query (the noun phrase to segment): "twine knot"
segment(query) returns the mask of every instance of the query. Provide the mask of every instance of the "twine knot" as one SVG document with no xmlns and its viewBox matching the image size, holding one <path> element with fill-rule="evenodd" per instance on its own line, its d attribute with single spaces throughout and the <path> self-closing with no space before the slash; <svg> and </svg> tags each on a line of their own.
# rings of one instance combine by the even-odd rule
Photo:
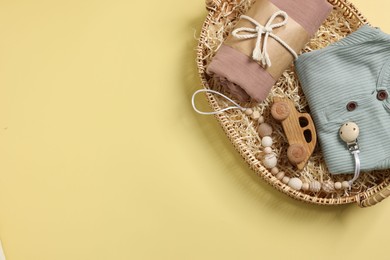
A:
<svg viewBox="0 0 390 260">
<path fill-rule="evenodd" d="M 273 29 L 270 27 L 263 27 L 262 30 L 263 33 L 272 33 Z M 261 28 L 259 27 L 258 27 L 256 28 Z"/>
<path fill-rule="evenodd" d="M 267 45 L 269 37 L 271 37 L 277 41 L 291 53 L 294 56 L 295 60 L 298 56 L 294 50 L 286 43 L 276 35 L 273 33 L 273 29 L 282 27 L 287 24 L 288 16 L 286 12 L 282 11 L 277 11 L 271 16 L 265 26 L 262 25 L 252 18 L 243 14 L 240 18 L 245 19 L 249 21 L 256 26 L 252 28 L 243 27 L 233 30 L 232 34 L 235 38 L 244 40 L 249 39 L 256 38 L 256 44 L 252 54 L 252 58 L 256 61 L 261 62 L 263 66 L 271 67 L 272 65 L 269 55 L 267 51 Z M 279 16 L 284 19 L 278 23 L 274 23 L 274 20 Z M 263 46 L 261 46 L 262 38 L 264 33 L 264 37 Z M 246 34 L 242 34 L 243 31 Z"/>
</svg>

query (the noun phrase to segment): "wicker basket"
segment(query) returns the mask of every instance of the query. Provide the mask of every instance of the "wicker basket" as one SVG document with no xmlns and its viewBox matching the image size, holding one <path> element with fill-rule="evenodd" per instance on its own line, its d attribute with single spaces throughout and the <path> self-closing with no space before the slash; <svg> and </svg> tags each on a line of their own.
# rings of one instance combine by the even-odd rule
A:
<svg viewBox="0 0 390 260">
<path fill-rule="evenodd" d="M 390 195 L 390 186 L 389 171 L 377 172 L 368 176 L 374 176 L 360 182 L 349 191 L 329 193 L 323 191 L 315 193 L 294 190 L 279 180 L 266 169 L 256 155 L 256 148 L 249 145 L 247 140 L 252 138 L 255 145 L 259 137 L 249 119 L 245 119 L 245 114 L 241 111 L 227 112 L 216 115 L 217 119 L 228 137 L 236 149 L 255 172 L 259 176 L 278 190 L 296 199 L 306 202 L 324 205 L 340 205 L 355 202 L 361 207 L 365 207 L 374 205 Z M 206 0 L 206 7 L 209 12 L 202 29 L 197 50 L 197 63 L 202 84 L 206 88 L 218 88 L 204 71 L 216 51 L 240 16 L 251 4 L 252 0 Z M 348 30 L 344 35 L 340 29 L 340 38 L 357 29 L 364 24 L 367 24 L 367 19 L 350 3 L 345 0 L 327 0 L 334 6 L 333 17 L 340 17 L 343 21 L 335 25 L 331 17 L 322 25 L 322 30 L 339 25 Z M 207 98 L 212 109 L 217 112 L 227 104 L 217 96 L 207 92 Z M 266 120 L 272 120 L 269 115 L 269 107 L 272 94 L 268 101 L 258 105 L 258 109 L 262 112 Z M 298 84 L 292 67 L 287 73 L 291 76 L 293 80 L 275 84 L 274 88 L 282 88 L 287 84 Z M 318 41 L 324 42 L 319 32 L 309 45 L 303 51 L 310 51 L 314 49 L 313 42 Z M 298 176 L 302 174 L 286 164 L 283 170 L 293 175 Z M 328 174 L 326 167 L 320 174 L 322 179 L 330 179 L 335 177 Z M 318 174 L 310 177 L 311 173 L 306 171 L 307 178 L 314 179 L 320 178 Z M 303 97 L 300 101 L 303 112 L 307 106 Z M 210 42 L 210 38 L 216 35 L 220 36 L 220 40 Z M 247 121 L 247 124 L 237 123 L 240 118 Z M 216 27 L 221 23 L 229 26 Z M 302 96 L 303 92 L 298 92 L 297 97 Z M 284 88 L 278 93 L 284 93 Z M 285 147 L 280 147 L 281 152 Z M 288 144 L 278 144 L 283 146 Z"/>
</svg>

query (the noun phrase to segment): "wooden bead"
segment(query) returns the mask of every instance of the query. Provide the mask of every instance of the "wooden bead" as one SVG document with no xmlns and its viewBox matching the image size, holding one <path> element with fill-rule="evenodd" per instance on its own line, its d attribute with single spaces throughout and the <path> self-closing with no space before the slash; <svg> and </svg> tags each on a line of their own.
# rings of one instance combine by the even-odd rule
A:
<svg viewBox="0 0 390 260">
<path fill-rule="evenodd" d="M 310 188 L 310 184 L 306 182 L 302 184 L 302 190 L 304 191 L 308 191 Z"/>
<path fill-rule="evenodd" d="M 273 143 L 273 142 L 272 138 L 268 136 L 266 136 L 262 138 L 262 142 L 261 143 L 263 147 L 271 147 Z"/>
<path fill-rule="evenodd" d="M 245 110 L 245 114 L 249 116 L 253 114 L 253 110 L 250 108 L 249 108 Z"/>
<path fill-rule="evenodd" d="M 270 147 L 265 147 L 263 151 L 267 154 L 273 153 L 272 152 L 272 148 Z"/>
<path fill-rule="evenodd" d="M 267 154 L 264 156 L 263 163 L 264 167 L 268 168 L 266 169 L 271 169 L 275 167 L 277 164 L 277 159 L 275 154 Z"/>
<path fill-rule="evenodd" d="M 276 176 L 276 177 L 278 180 L 282 180 L 284 178 L 285 174 L 283 171 L 280 171 Z"/>
<path fill-rule="evenodd" d="M 275 175 L 279 173 L 279 169 L 277 167 L 273 167 L 271 170 L 271 174 Z"/>
<path fill-rule="evenodd" d="M 358 138 L 359 134 L 359 128 L 356 123 L 352 122 L 347 122 L 340 128 L 339 133 L 341 138 L 344 142 L 349 143 L 353 142 Z"/>
<path fill-rule="evenodd" d="M 295 190 L 301 190 L 303 184 L 301 180 L 298 178 L 291 178 L 288 183 L 288 186 Z"/>
<path fill-rule="evenodd" d="M 282 183 L 287 184 L 289 183 L 290 179 L 289 177 L 285 176 L 284 178 L 283 176 Z"/>
<path fill-rule="evenodd" d="M 321 183 L 317 181 L 312 181 L 310 184 L 310 190 L 313 192 L 319 192 L 321 189 Z"/>
<path fill-rule="evenodd" d="M 265 122 L 264 117 L 262 116 L 260 116 L 258 120 L 259 123 L 261 124 Z"/>
<path fill-rule="evenodd" d="M 340 190 L 342 187 L 342 186 L 341 182 L 336 182 L 334 185 L 334 186 L 336 190 Z"/>
<path fill-rule="evenodd" d="M 259 136 L 262 138 L 266 136 L 271 136 L 271 135 L 273 131 L 272 127 L 270 125 L 266 123 L 263 123 L 259 125 L 257 129 Z"/>
<path fill-rule="evenodd" d="M 259 111 L 254 111 L 251 116 L 253 120 L 258 120 L 260 117 L 261 116 Z"/>
<path fill-rule="evenodd" d="M 342 187 L 345 189 L 349 188 L 350 186 L 348 181 L 343 181 L 342 183 Z"/>
<path fill-rule="evenodd" d="M 334 192 L 335 188 L 334 186 L 334 182 L 330 181 L 326 181 L 328 182 L 324 182 L 322 185 L 322 189 L 326 192 L 329 193 Z"/>
</svg>

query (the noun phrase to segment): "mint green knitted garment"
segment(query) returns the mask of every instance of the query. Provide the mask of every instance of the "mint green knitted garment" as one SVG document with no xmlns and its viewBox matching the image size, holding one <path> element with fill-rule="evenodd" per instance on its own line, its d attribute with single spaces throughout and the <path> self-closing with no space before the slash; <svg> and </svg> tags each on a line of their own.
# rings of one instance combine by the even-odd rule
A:
<svg viewBox="0 0 390 260">
<path fill-rule="evenodd" d="M 319 141 L 329 172 L 333 174 L 350 173 L 354 172 L 355 163 L 353 157 L 347 149 L 346 145 L 339 136 L 339 130 L 342 124 L 349 121 L 356 122 L 360 130 L 358 141 L 360 149 L 361 171 L 390 168 L 390 99 L 387 94 L 390 90 L 390 35 L 386 34 L 379 29 L 366 25 L 340 41 L 320 50 L 301 55 L 295 63 L 297 73 L 310 108 L 316 127 Z M 349 111 L 346 106 L 352 102 L 356 102 L 357 106 L 355 110 Z M 378 97 L 378 91 L 382 94 Z"/>
</svg>

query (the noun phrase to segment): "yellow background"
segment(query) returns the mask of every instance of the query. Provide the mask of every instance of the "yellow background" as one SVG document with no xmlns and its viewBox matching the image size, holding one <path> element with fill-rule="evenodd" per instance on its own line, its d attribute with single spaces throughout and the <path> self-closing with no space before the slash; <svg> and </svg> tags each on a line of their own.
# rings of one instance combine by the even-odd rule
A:
<svg viewBox="0 0 390 260">
<path fill-rule="evenodd" d="M 314 206 L 295 201 L 276 191 L 255 176 L 232 147 L 213 117 L 200 116 L 194 113 L 190 105 L 191 94 L 200 86 L 195 63 L 195 39 L 206 13 L 203 1 L 68 0 L 48 1 L 1 0 L 0 5 L 0 234 L 7 260 L 49 260 L 193 259 L 389 259 L 388 240 L 390 200 L 371 208 L 361 209 L 354 205 L 337 207 Z M 390 33 L 389 4 L 383 0 L 353 0 L 373 24 Z"/>
</svg>

